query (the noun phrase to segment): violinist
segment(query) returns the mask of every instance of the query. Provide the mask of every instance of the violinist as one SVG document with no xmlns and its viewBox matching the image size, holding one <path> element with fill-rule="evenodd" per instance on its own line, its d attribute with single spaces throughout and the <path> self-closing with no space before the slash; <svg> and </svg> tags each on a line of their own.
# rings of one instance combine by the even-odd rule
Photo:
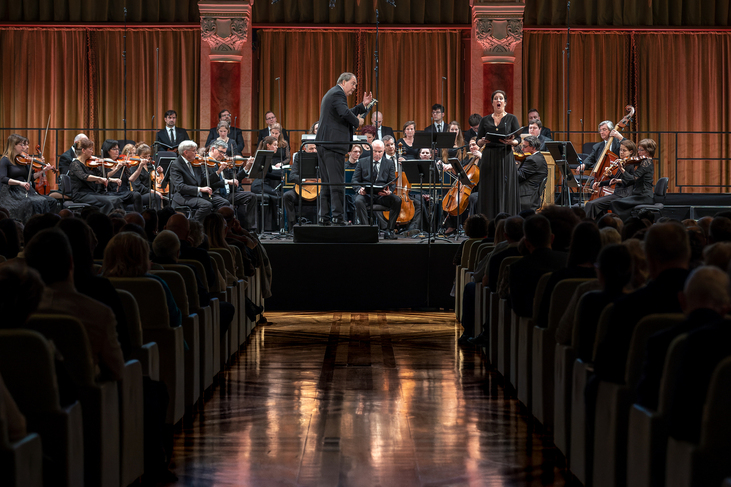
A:
<svg viewBox="0 0 731 487">
<path fill-rule="evenodd" d="M 173 205 L 186 206 L 192 210 L 193 214 L 190 218 L 202 223 L 205 218 L 215 210 L 227 205 L 227 201 L 217 194 L 213 190 L 223 186 L 224 182 L 217 175 L 222 170 L 219 166 L 218 172 L 210 169 L 205 163 L 196 162 L 197 144 L 189 139 L 179 143 L 179 155 L 169 168 L 173 194 L 172 199 Z"/>
<path fill-rule="evenodd" d="M 4 154 L 0 160 L 0 206 L 9 210 L 10 216 L 25 223 L 32 215 L 53 212 L 58 212 L 57 200 L 48 196 L 38 195 L 33 186 L 33 180 L 39 177 L 42 173 L 54 169 L 49 164 L 45 164 L 41 158 L 41 170 L 31 172 L 31 180 L 28 179 L 29 169 L 33 163 L 27 155 L 29 143 L 28 139 L 20 135 L 12 134 L 8 138 Z"/>
<path fill-rule="evenodd" d="M 630 195 L 631 191 L 622 181 L 614 178 L 619 174 L 616 167 L 611 170 L 615 173 L 614 177 L 609 175 L 602 182 L 594 182 L 592 185 L 592 191 L 598 191 L 600 187 L 609 186 L 614 186 L 614 191 L 611 193 L 593 200 L 586 203 L 584 209 L 588 218 L 598 221 L 610 208 L 613 201 Z M 628 139 L 623 139 L 620 144 L 619 153 L 619 159 L 633 158 L 638 156 L 637 147 L 634 142 Z M 633 175 L 636 166 L 627 166 L 624 170 Z"/>
<path fill-rule="evenodd" d="M 275 188 L 281 183 L 281 169 L 274 169 L 274 157 L 267 173 L 264 178 L 255 179 L 251 186 L 251 191 L 256 195 L 261 195 L 263 192 L 263 197 L 266 203 L 262 202 L 265 206 L 265 219 L 271 218 L 267 215 L 274 208 L 277 200 L 278 194 Z M 278 150 L 278 138 L 272 135 L 264 138 L 259 145 L 257 150 L 270 150 L 277 154 Z"/>
<path fill-rule="evenodd" d="M 540 206 L 541 195 L 539 191 L 542 181 L 546 178 L 548 173 L 547 164 L 544 156 L 539 150 L 541 142 L 537 136 L 530 135 L 522 140 L 522 148 L 523 152 L 529 154 L 522 162 L 518 169 L 519 192 L 520 196 L 521 210 L 537 210 Z"/>
<path fill-rule="evenodd" d="M 592 152 L 590 154 L 576 169 L 578 175 L 586 170 L 591 170 L 598 161 L 598 159 L 607 144 L 611 144 L 610 151 L 617 154 L 620 149 L 620 142 L 624 137 L 618 131 L 614 130 L 614 126 L 613 122 L 607 120 L 600 123 L 598 127 L 598 132 L 602 140 L 593 146 Z"/>
<path fill-rule="evenodd" d="M 96 169 L 97 165 L 105 163 L 93 158 L 94 142 L 87 138 L 77 142 L 76 158 L 71 163 L 69 167 L 69 175 L 71 183 L 72 198 L 74 202 L 84 203 L 98 207 L 102 213 L 108 214 L 115 208 L 122 208 L 122 200 L 113 193 L 101 193 L 97 191 L 97 187 L 106 187 L 110 181 L 110 177 L 105 177 Z"/>
<path fill-rule="evenodd" d="M 89 138 L 84 134 L 80 133 L 75 136 L 72 147 L 61 155 L 59 158 L 59 163 L 58 165 L 59 173 L 63 175 L 68 174 L 69 167 L 73 159 L 76 158 L 76 152 L 78 141 Z"/>
<path fill-rule="evenodd" d="M 135 178 L 129 178 L 135 191 L 141 195 L 142 205 L 159 209 L 162 208 L 162 195 L 156 191 L 151 191 L 156 183 L 151 178 L 150 172 L 152 161 L 152 150 L 146 143 L 139 143 L 134 149 L 134 153 L 130 150 L 125 154 L 123 149 L 123 156 L 128 157 L 135 157 L 139 159 L 139 175 Z M 153 193 L 155 198 L 150 198 Z"/>
<path fill-rule="evenodd" d="M 283 204 L 286 210 L 288 227 L 288 233 L 291 234 L 296 220 L 296 212 L 299 206 L 300 196 L 293 188 L 284 194 L 283 199 Z M 289 178 L 289 180 L 296 184 L 300 183 L 300 170 L 299 151 L 293 155 Z M 309 153 L 317 153 L 315 144 L 306 144 L 304 147 L 304 152 Z M 311 206 L 316 204 L 316 198 L 311 201 L 303 198 L 302 206 Z"/>
<path fill-rule="evenodd" d="M 142 213 L 142 199 L 141 195 L 138 191 L 130 189 L 130 182 L 134 182 L 138 179 L 143 168 L 143 165 L 139 164 L 132 170 L 128 168 L 128 164 L 124 158 L 120 158 L 120 149 L 117 140 L 106 139 L 102 146 L 102 158 L 114 160 L 116 164 L 111 170 L 107 171 L 107 176 L 111 178 L 110 183 L 107 188 L 108 192 L 114 192 L 122 201 L 124 205 L 132 205 L 135 212 Z M 118 176 L 113 179 L 112 176 Z"/>
<path fill-rule="evenodd" d="M 621 165 L 619 167 L 619 178 L 625 185 L 633 187 L 632 195 L 619 199 L 612 202 L 611 208 L 613 213 L 618 214 L 624 221 L 631 215 L 631 211 L 636 205 L 652 204 L 654 200 L 654 190 L 653 186 L 654 174 L 654 165 L 652 160 L 657 149 L 657 143 L 652 139 L 642 139 L 638 145 L 638 156 L 640 159 L 637 169 L 632 174 Z"/>
<path fill-rule="evenodd" d="M 233 196 L 233 205 L 238 213 L 238 218 L 244 221 L 244 225 L 246 229 L 252 232 L 257 232 L 256 211 L 256 197 L 252 192 L 244 190 L 240 185 L 240 181 L 248 176 L 248 172 L 253 164 L 253 158 L 249 158 L 240 168 L 237 173 L 237 167 L 231 162 L 226 162 L 225 154 L 229 147 L 225 142 L 219 138 L 211 144 L 208 155 L 208 157 L 219 161 L 219 165 L 217 174 L 223 178 L 224 184 L 221 190 L 221 194 L 230 204 Z"/>
<path fill-rule="evenodd" d="M 242 131 L 238 128 L 231 125 L 231 112 L 226 109 L 219 111 L 219 124 L 215 127 L 211 128 L 206 140 L 206 147 L 209 147 L 211 143 L 220 136 L 219 132 L 220 122 L 227 122 L 229 125 L 229 131 L 228 136 L 231 137 L 236 145 L 236 147 L 240 152 L 233 154 L 239 156 L 245 147 L 245 143 L 243 138 Z"/>
</svg>

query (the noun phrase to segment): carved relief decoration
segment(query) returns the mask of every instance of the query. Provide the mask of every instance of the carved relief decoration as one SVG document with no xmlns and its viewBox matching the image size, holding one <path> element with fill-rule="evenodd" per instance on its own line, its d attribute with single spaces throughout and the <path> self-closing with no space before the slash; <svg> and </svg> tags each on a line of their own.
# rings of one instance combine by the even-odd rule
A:
<svg viewBox="0 0 731 487">
<path fill-rule="evenodd" d="M 523 23 L 522 19 L 513 18 L 509 19 L 498 19 L 478 18 L 475 23 L 475 35 L 478 41 L 481 45 L 486 53 L 505 54 L 514 52 L 516 46 L 522 41 L 523 35 Z"/>
<path fill-rule="evenodd" d="M 201 28 L 202 40 L 206 42 L 213 51 L 222 52 L 239 52 L 247 40 L 248 32 L 248 18 L 224 18 L 202 17 L 201 22 Z"/>
</svg>

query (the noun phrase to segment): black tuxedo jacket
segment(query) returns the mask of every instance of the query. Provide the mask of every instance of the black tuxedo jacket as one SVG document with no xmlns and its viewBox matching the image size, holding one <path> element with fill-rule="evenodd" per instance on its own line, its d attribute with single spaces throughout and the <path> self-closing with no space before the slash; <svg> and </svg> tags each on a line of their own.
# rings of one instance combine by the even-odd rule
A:
<svg viewBox="0 0 731 487">
<path fill-rule="evenodd" d="M 583 162 L 585 165 L 585 170 L 592 169 L 596 163 L 604 148 L 605 142 L 601 141 L 594 145 L 591 153 Z M 620 145 L 620 141 L 612 137 L 612 141 L 610 151 L 617 155 L 619 154 Z"/>
<path fill-rule="evenodd" d="M 340 85 L 336 85 L 329 90 L 322 99 L 318 132 L 315 141 L 343 142 L 341 145 L 318 146 L 318 150 L 328 150 L 345 155 L 349 150 L 354 130 L 360 125 L 357 115 L 365 113 L 366 109 L 362 103 L 350 109 L 347 104 L 347 98 L 344 91 Z"/>
<path fill-rule="evenodd" d="M 394 137 L 394 141 L 396 140 L 395 137 L 393 129 L 391 127 L 383 126 L 381 128 L 381 135 L 380 140 L 381 140 L 385 137 L 391 135 L 389 136 Z"/>
<path fill-rule="evenodd" d="M 436 131 L 436 127 L 434 122 L 424 129 L 425 132 L 427 132 L 431 133 Z M 443 120 L 442 123 L 442 132 L 447 132 L 450 125 Z"/>
<path fill-rule="evenodd" d="M 540 202 L 540 197 L 539 188 L 541 183 L 547 176 L 547 164 L 544 156 L 540 152 L 536 152 L 523 161 L 518 170 L 519 191 L 521 204 L 521 209 L 537 209 Z"/>
<path fill-rule="evenodd" d="M 258 132 L 258 139 L 257 144 L 261 143 L 262 140 L 268 136 L 269 136 L 269 131 L 268 127 L 265 127 Z M 289 137 L 288 132 L 284 129 L 282 129 L 282 134 L 285 140 L 289 143 Z"/>
<path fill-rule="evenodd" d="M 72 147 L 61 155 L 59 159 L 58 169 L 60 174 L 67 174 L 71 163 L 76 157 L 76 155 L 73 147 Z"/>
<path fill-rule="evenodd" d="M 229 134 L 229 139 L 234 141 L 239 152 L 243 152 L 245 145 L 243 137 L 242 132 L 239 128 L 235 127 L 231 127 Z M 217 127 L 212 127 L 210 131 L 206 140 L 205 147 L 209 147 L 212 142 L 219 138 L 218 133 Z"/>
<path fill-rule="evenodd" d="M 178 144 L 185 140 L 191 140 L 185 130 L 175 126 L 175 135 L 176 139 L 174 143 L 170 140 L 169 133 L 167 127 L 157 132 L 156 141 L 160 142 L 163 144 L 172 148 L 177 148 Z M 167 147 L 163 147 L 163 149 L 167 149 Z"/>
<path fill-rule="evenodd" d="M 468 130 L 463 132 L 465 143 L 469 143 L 469 142 L 473 137 L 477 137 L 477 131 L 471 128 Z"/>
<path fill-rule="evenodd" d="M 552 135 L 552 131 L 548 128 L 546 127 L 542 127 L 539 135 L 544 137 L 547 139 L 551 140 Z M 525 134 L 529 133 L 528 127 L 525 127 L 523 131 L 520 133 Z"/>
<path fill-rule="evenodd" d="M 540 248 L 511 265 L 509 278 L 511 307 L 519 317 L 532 317 L 534 296 L 538 282 L 543 274 L 561 269 L 566 265 L 568 254 L 564 252 L 553 251 L 549 248 Z"/>
<path fill-rule="evenodd" d="M 215 190 L 224 186 L 225 182 L 220 179 L 213 168 L 193 167 L 193 173 L 188 168 L 185 159 L 179 155 L 170 168 L 170 179 L 172 183 L 172 187 L 175 194 L 174 198 L 177 203 L 182 204 L 185 199 L 198 197 L 198 188 L 208 186 L 210 181 L 210 187 Z M 207 182 L 205 172 L 207 169 L 209 174 Z"/>
<path fill-rule="evenodd" d="M 393 191 L 393 181 L 395 178 L 395 166 L 392 160 L 385 156 L 381 160 L 379 171 L 372 182 L 370 159 L 359 159 L 358 163 L 355 168 L 352 181 L 356 194 L 361 190 L 359 184 L 371 182 L 378 185 L 389 183 Z"/>
</svg>

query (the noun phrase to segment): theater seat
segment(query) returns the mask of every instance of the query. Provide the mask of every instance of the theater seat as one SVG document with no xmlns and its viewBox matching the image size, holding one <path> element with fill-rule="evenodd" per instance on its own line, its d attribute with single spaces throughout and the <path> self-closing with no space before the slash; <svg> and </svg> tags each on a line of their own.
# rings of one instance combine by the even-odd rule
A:
<svg viewBox="0 0 731 487">
<path fill-rule="evenodd" d="M 52 346 L 40 333 L 31 330 L 19 329 L 17 330 L 0 330 L 0 373 L 11 395 L 26 419 L 28 432 L 37 433 L 41 438 L 43 445 L 43 471 L 44 485 L 53 485 L 73 487 L 84 484 L 84 433 L 81 406 L 78 401 L 64 408 L 60 406 Z"/>
<path fill-rule="evenodd" d="M 123 305 L 128 329 L 130 336 L 130 343 L 132 347 L 131 358 L 140 362 L 143 375 L 155 381 L 159 380 L 160 359 L 158 346 L 155 342 L 143 343 L 143 333 L 139 310 L 137 302 L 132 294 L 125 290 L 117 289 L 117 293 Z"/>
<path fill-rule="evenodd" d="M 533 345 L 532 347 L 534 329 L 538 323 L 540 311 L 540 304 L 552 272 L 542 275 L 537 284 L 533 301 L 533 313 L 531 318 L 521 317 L 518 324 L 517 370 L 517 378 L 518 384 L 517 388 L 518 398 L 527 408 L 530 411 L 532 407 L 532 376 L 533 368 L 532 363 Z"/>
</svg>

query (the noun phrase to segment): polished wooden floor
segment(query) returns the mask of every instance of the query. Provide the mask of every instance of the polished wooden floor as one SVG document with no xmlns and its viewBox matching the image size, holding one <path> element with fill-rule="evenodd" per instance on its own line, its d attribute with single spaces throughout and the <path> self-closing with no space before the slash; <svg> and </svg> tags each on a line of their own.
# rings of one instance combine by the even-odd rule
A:
<svg viewBox="0 0 731 487">
<path fill-rule="evenodd" d="M 456 338 L 460 332 L 453 313 L 283 313 L 266 315 L 273 324 L 256 329 L 249 343 L 201 411 L 176 435 L 174 466 L 180 485 L 344 486 L 485 486 L 564 485 L 564 471 L 557 466 L 557 451 L 548 437 L 537 432 L 515 398 L 505 397 L 499 374 L 491 369 L 474 349 L 456 346 Z"/>
</svg>

